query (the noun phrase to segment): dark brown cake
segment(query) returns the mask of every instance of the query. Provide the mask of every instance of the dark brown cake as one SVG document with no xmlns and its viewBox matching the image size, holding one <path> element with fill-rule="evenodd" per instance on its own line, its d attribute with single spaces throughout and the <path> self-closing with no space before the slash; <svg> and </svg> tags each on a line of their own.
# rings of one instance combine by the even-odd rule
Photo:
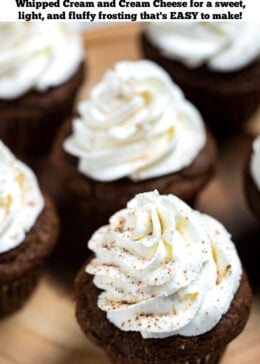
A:
<svg viewBox="0 0 260 364">
<path fill-rule="evenodd" d="M 223 73 L 210 71 L 205 65 L 194 70 L 187 67 L 181 63 L 170 59 L 161 54 L 160 50 L 151 43 L 143 31 L 140 38 L 141 48 L 145 57 L 161 65 L 181 88 L 189 100 L 196 105 L 202 114 L 206 123 L 215 131 L 222 133 L 232 130 L 239 127 L 243 123 L 254 113 L 260 104 L 260 63 L 259 59 L 241 70 L 235 72 Z"/>
<path fill-rule="evenodd" d="M 79 67 L 74 75 L 67 81 L 61 85 L 50 89 L 45 92 L 30 91 L 21 97 L 13 100 L 0 100 L 0 138 L 16 154 L 41 152 L 46 150 L 51 146 L 53 137 L 57 128 L 61 123 L 71 112 L 76 95 L 84 78 L 84 64 L 82 63 Z"/>
<path fill-rule="evenodd" d="M 157 363 L 164 364 L 209 364 L 218 363 L 228 343 L 238 335 L 243 329 L 249 316 L 251 301 L 251 291 L 247 279 L 245 272 L 241 279 L 240 285 L 228 311 L 211 331 L 201 335 L 192 337 L 186 337 L 178 335 L 173 336 L 163 339 L 143 339 L 139 333 L 122 331 L 109 322 L 106 317 L 106 313 L 97 307 L 97 299 L 100 292 L 92 282 L 93 277 L 85 273 L 85 265 L 79 273 L 75 282 L 77 306 L 76 307 L 76 314 L 77 320 L 82 329 L 89 339 L 102 348 L 114 363 L 131 364 L 153 364 Z"/>
<path fill-rule="evenodd" d="M 0 254 L 0 318 L 20 308 L 32 292 L 38 280 L 47 257 L 51 252 L 55 244 L 58 232 L 58 219 L 53 205 L 48 197 L 44 195 L 45 206 L 42 212 L 34 225 L 26 235 L 25 240 L 17 247 L 5 253 Z"/>
<path fill-rule="evenodd" d="M 179 172 L 160 177 L 138 182 L 133 182 L 127 178 L 123 178 L 119 180 L 111 182 L 103 182 L 95 181 L 85 176 L 79 172 L 77 166 L 78 162 L 76 158 L 70 155 L 63 150 L 63 141 L 72 133 L 72 118 L 61 127 L 54 144 L 53 157 L 53 162 L 62 178 L 67 186 L 78 198 L 83 208 L 87 215 L 88 223 L 92 230 L 103 224 L 107 223 L 109 217 L 116 211 L 124 207 L 127 201 L 139 193 L 156 189 L 163 194 L 174 194 L 186 201 L 191 203 L 213 174 L 216 158 L 216 149 L 214 140 L 208 132 L 205 146 L 191 165 L 183 169 Z"/>
</svg>

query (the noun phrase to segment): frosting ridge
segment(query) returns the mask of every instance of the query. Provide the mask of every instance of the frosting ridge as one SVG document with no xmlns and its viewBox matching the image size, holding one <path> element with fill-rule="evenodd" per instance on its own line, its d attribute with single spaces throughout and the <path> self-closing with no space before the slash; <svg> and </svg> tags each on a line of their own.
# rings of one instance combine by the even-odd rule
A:
<svg viewBox="0 0 260 364">
<path fill-rule="evenodd" d="M 6 23 L 0 23 L 0 98 L 5 99 L 13 99 L 21 96 L 30 90 L 36 90 L 40 92 L 45 92 L 48 88 L 57 86 L 68 80 L 76 71 L 83 58 L 84 54 L 79 36 L 73 28 L 67 24 L 61 23 L 49 22 L 48 24 L 39 22 L 20 22 Z"/>
<path fill-rule="evenodd" d="M 44 201 L 42 196 L 35 176 L 31 169 L 23 163 L 15 158 L 8 148 L 0 141 L 0 254 L 8 251 L 16 247 L 23 242 L 26 233 L 31 229 L 44 206 Z"/>
<path fill-rule="evenodd" d="M 246 66 L 260 56 L 260 22 L 155 22 L 149 24 L 145 29 L 147 35 L 150 41 L 157 47 L 164 56 L 181 62 L 190 68 L 195 68 L 205 64 L 212 70 L 223 72 L 236 71 Z"/>
<path fill-rule="evenodd" d="M 152 62 L 143 60 L 136 62 L 118 62 L 113 69 L 106 72 L 101 80 L 92 90 L 89 99 L 80 103 L 78 108 L 80 116 L 73 121 L 73 133 L 64 142 L 65 151 L 79 158 L 78 168 L 80 172 L 96 180 L 103 181 L 112 181 L 126 176 L 135 181 L 142 180 L 176 172 L 191 164 L 205 144 L 206 135 L 202 119 L 195 107 L 185 99 L 182 93 L 163 69 Z"/>
<path fill-rule="evenodd" d="M 108 320 L 123 331 L 139 331 L 144 338 L 163 338 L 178 334 L 186 336 L 196 336 L 211 330 L 228 310 L 239 285 L 242 272 L 241 265 L 234 246 L 229 235 L 222 225 L 214 219 L 191 209 L 188 205 L 173 195 L 161 195 L 155 191 L 137 195 L 127 205 L 126 209 L 121 210 L 111 217 L 108 225 L 102 227 L 95 232 L 89 242 L 89 247 L 95 254 L 95 258 L 90 261 L 86 268 L 87 273 L 94 275 L 93 283 L 103 291 L 98 297 L 98 307 L 102 310 L 106 311 Z"/>
</svg>

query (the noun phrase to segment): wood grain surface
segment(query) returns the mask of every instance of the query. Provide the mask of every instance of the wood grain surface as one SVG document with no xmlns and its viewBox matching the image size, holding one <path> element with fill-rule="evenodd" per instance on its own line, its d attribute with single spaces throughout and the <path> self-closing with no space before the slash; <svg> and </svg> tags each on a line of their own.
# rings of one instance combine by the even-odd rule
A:
<svg viewBox="0 0 260 364">
<path fill-rule="evenodd" d="M 51 259 L 45 273 L 34 294 L 22 310 L 0 322 L 0 364 L 109 364 L 101 350 L 94 346 L 81 332 L 74 318 L 73 281 L 75 274 L 87 256 L 86 247 L 88 232 L 83 218 L 76 203 L 63 186 L 50 162 L 50 155 L 27 160 L 36 171 L 43 187 L 51 194 L 55 201 L 61 218 L 61 233 L 58 246 Z M 249 123 L 245 132 L 227 137 L 219 143 L 219 160 L 216 175 L 197 200 L 197 208 L 204 212 L 208 212 L 223 222 L 232 234 L 255 289 L 253 306 L 250 319 L 244 332 L 230 344 L 221 364 L 260 364 L 260 297 L 259 293 L 260 273 L 259 259 L 260 255 L 260 225 L 248 210 L 244 199 L 242 174 L 250 147 L 252 133 L 260 132 L 260 116 L 256 115 Z M 120 60 L 134 60 L 140 58 L 140 51 L 138 47 L 138 36 L 141 25 L 131 24 L 90 31 L 83 36 L 87 52 L 88 76 L 80 97 L 86 96 L 93 85 L 101 76 L 104 70 Z"/>
</svg>

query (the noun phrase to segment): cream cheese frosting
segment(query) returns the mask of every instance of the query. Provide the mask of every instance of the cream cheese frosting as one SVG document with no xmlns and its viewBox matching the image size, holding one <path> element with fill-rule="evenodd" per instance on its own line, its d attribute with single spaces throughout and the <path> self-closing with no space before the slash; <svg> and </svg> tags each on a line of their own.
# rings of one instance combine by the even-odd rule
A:
<svg viewBox="0 0 260 364">
<path fill-rule="evenodd" d="M 241 69 L 249 64 L 259 57 L 260 53 L 260 22 L 155 22 L 149 24 L 145 29 L 147 35 L 150 41 L 157 47 L 164 56 L 181 62 L 190 68 L 195 68 L 205 64 L 212 70 L 223 72 L 236 71 Z"/>
<path fill-rule="evenodd" d="M 241 264 L 234 245 L 229 234 L 219 222 L 208 216 L 191 209 L 188 205 L 173 195 L 161 195 L 155 191 L 138 195 L 127 203 L 127 208 L 119 211 L 111 217 L 108 225 L 102 227 L 94 233 L 89 242 L 88 246 L 95 254 L 95 258 L 90 261 L 86 268 L 86 272 L 94 276 L 93 283 L 103 291 L 98 298 L 98 307 L 106 312 L 108 320 L 123 331 L 139 331 L 144 338 L 163 338 L 178 334 L 186 336 L 193 336 L 202 334 L 212 329 L 228 310 L 240 283 L 242 271 Z"/>
<path fill-rule="evenodd" d="M 181 91 L 172 81 L 166 72 L 153 62 L 143 60 L 135 62 L 125 61 L 116 64 L 113 69 L 107 71 L 99 83 L 92 89 L 89 99 L 80 103 L 78 110 L 80 116 L 73 121 L 73 132 L 64 142 L 65 151 L 79 158 L 78 168 L 81 173 L 98 181 L 111 181 L 126 177 L 134 181 L 143 180 L 176 172 L 190 165 L 197 156 L 205 144 L 206 136 L 204 125 L 201 116 L 195 107 L 185 99 Z"/>
<path fill-rule="evenodd" d="M 76 31 L 72 26 L 62 23 L 20 22 L 6 23 L 0 23 L 0 99 L 13 99 L 21 96 L 30 90 L 35 90 L 43 92 L 52 87 L 55 87 L 67 81 L 76 71 L 84 56 L 80 38 Z"/>
<path fill-rule="evenodd" d="M 253 151 L 250 162 L 250 171 L 253 179 L 259 191 L 260 191 L 260 136 L 259 136 L 254 140 L 253 145 Z"/>
<path fill-rule="evenodd" d="M 0 141 L 0 253 L 4 253 L 16 247 L 23 242 L 26 234 L 33 226 L 42 210 L 44 205 L 44 201 L 42 196 L 35 176 L 31 169 L 23 163 L 15 158 L 8 148 Z"/>
</svg>

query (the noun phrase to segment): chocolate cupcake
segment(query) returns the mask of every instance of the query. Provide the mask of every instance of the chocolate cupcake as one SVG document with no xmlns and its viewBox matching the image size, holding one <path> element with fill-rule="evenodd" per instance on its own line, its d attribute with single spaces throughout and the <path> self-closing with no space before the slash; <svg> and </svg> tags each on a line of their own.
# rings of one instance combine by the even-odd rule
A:
<svg viewBox="0 0 260 364">
<path fill-rule="evenodd" d="M 0 318 L 16 310 L 23 305 L 33 290 L 37 282 L 47 257 L 53 248 L 57 236 L 58 226 L 58 221 L 56 213 L 51 201 L 46 195 L 42 196 L 35 176 L 31 170 L 24 164 L 16 159 L 12 154 L 0 140 L 0 250 Z"/>
<path fill-rule="evenodd" d="M 217 132 L 222 133 L 236 129 L 250 117 L 258 107 L 260 103 L 260 87 L 259 83 L 260 75 L 260 22 L 184 22 L 172 22 L 170 23 L 152 23 L 146 26 L 141 36 L 141 46 L 145 56 L 161 65 L 171 76 L 176 83 L 181 87 L 185 94 L 200 110 L 206 123 Z"/>
<path fill-rule="evenodd" d="M 192 209 L 178 198 L 172 195 L 161 195 L 155 191 L 138 195 L 127 204 L 127 208 L 119 211 L 110 218 L 109 224 L 98 229 L 91 238 L 88 245 L 95 255 L 80 271 L 75 282 L 77 303 L 76 314 L 78 322 L 87 337 L 104 350 L 113 363 L 166 363 L 177 364 L 218 363 L 228 343 L 242 331 L 248 318 L 251 304 L 251 291 L 234 245 L 224 227 L 217 221 Z"/>
<path fill-rule="evenodd" d="M 89 99 L 80 103 L 78 109 L 79 115 L 70 119 L 62 126 L 54 146 L 53 161 L 70 190 L 78 197 L 87 215 L 88 223 L 95 228 L 106 222 L 113 212 L 123 207 L 129 199 L 138 193 L 156 188 L 163 193 L 173 193 L 187 201 L 192 201 L 208 181 L 213 172 L 215 161 L 215 144 L 210 134 L 206 131 L 200 114 L 184 97 L 181 91 L 172 81 L 162 68 L 149 61 L 140 61 L 136 62 L 121 62 L 115 65 L 114 69 L 106 72 L 101 81 L 93 88 Z"/>
<path fill-rule="evenodd" d="M 248 204 L 251 209 L 260 221 L 260 135 L 254 141 L 252 151 L 247 163 L 246 169 L 245 186 L 245 190 Z"/>
<path fill-rule="evenodd" d="M 84 77 L 84 53 L 79 36 L 71 26 L 61 23 L 19 22 L 21 23 L 0 23 L 0 30 L 0 137 L 15 153 L 32 153 L 44 151 L 50 147 L 55 131 L 67 115 L 71 112 L 75 98 Z"/>
</svg>

